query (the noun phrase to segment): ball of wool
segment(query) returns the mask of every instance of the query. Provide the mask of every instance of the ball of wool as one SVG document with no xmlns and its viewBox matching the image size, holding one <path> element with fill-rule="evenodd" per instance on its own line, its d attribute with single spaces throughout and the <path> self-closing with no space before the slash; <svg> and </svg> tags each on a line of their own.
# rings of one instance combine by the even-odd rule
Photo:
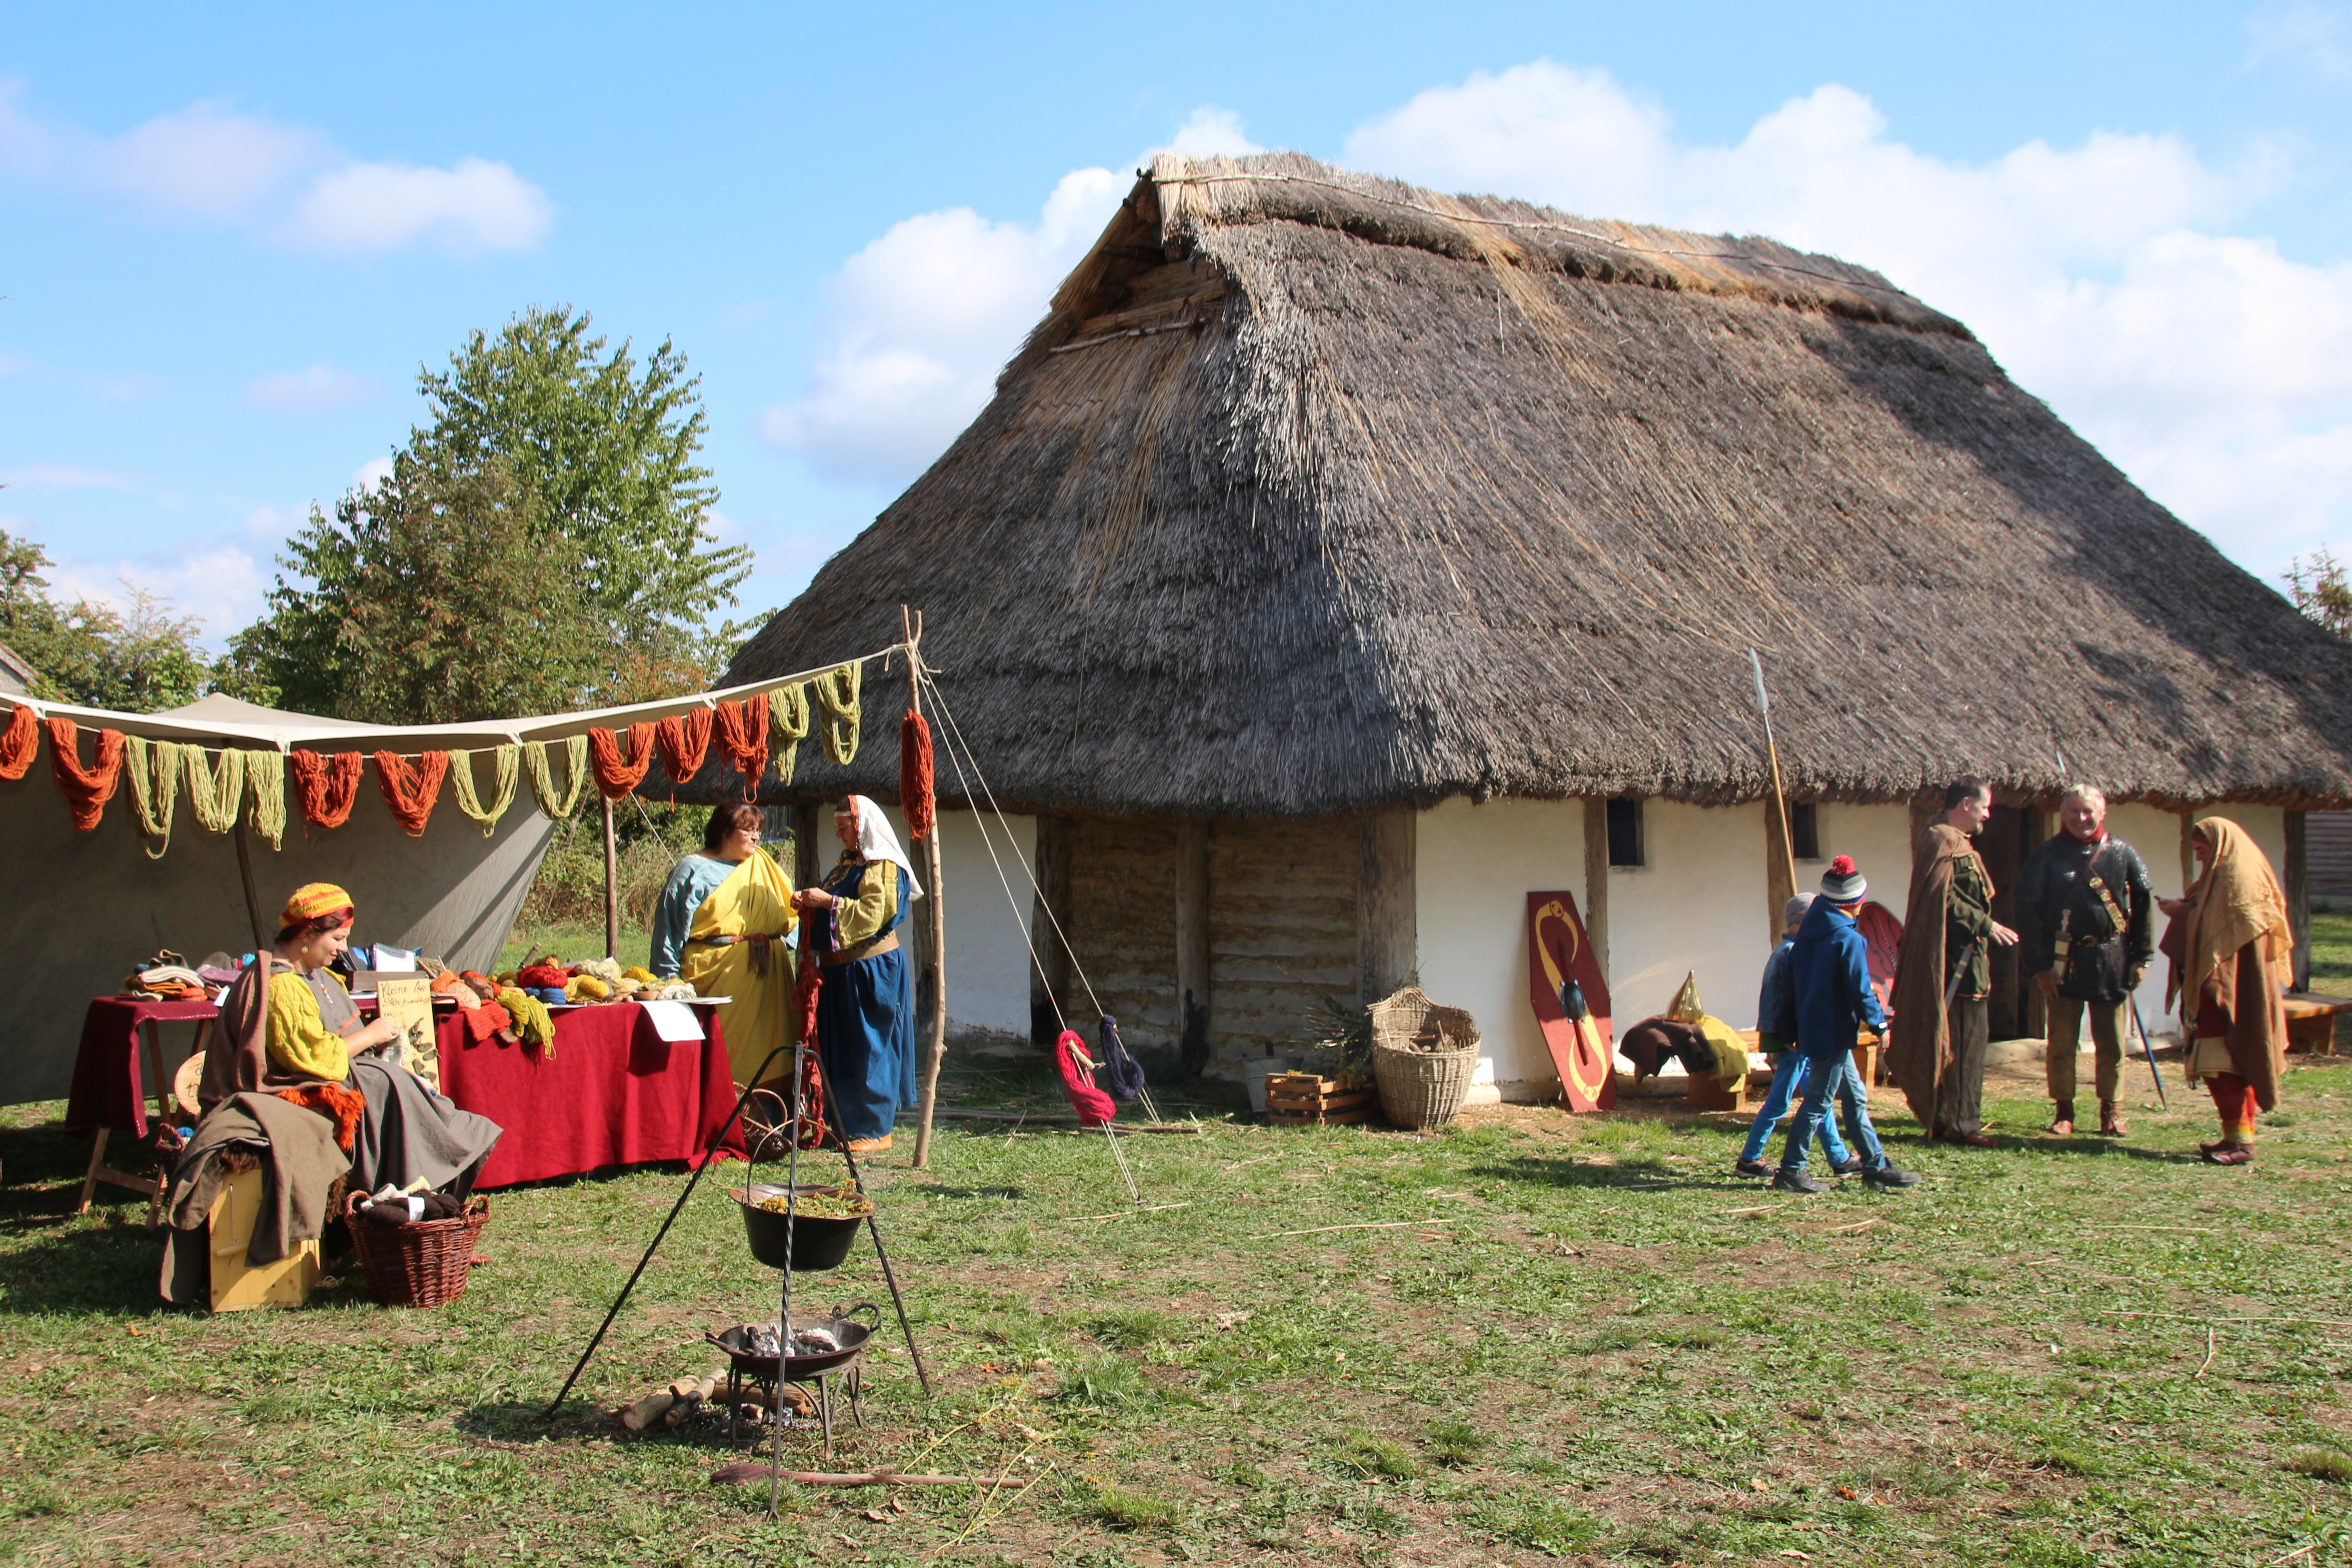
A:
<svg viewBox="0 0 2352 1568">
<path fill-rule="evenodd" d="M 573 977 L 564 988 L 566 998 L 574 1002 L 589 1002 L 604 1000 L 611 994 L 610 989 L 603 980 L 592 974 L 583 973 Z"/>
</svg>

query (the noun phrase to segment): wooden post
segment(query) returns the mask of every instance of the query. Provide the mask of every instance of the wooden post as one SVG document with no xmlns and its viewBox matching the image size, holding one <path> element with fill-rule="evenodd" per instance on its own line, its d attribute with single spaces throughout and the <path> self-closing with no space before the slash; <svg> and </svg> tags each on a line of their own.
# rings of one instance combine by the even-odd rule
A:
<svg viewBox="0 0 2352 1568">
<path fill-rule="evenodd" d="M 947 1016 L 944 984 L 944 911 L 942 900 L 940 833 L 936 810 L 932 828 L 923 838 L 928 943 L 925 957 L 931 1006 L 930 1035 L 921 1073 L 914 1166 L 920 1169 L 927 1164 L 936 1102 L 938 1081 L 943 1062 Z M 907 606 L 902 605 L 902 626 L 906 636 L 909 713 L 920 712 L 920 614 L 909 618 Z"/>
<path fill-rule="evenodd" d="M 263 923 L 242 816 L 233 823 L 236 849 L 247 910 L 257 957 L 269 952 L 268 930 Z"/>
<path fill-rule="evenodd" d="M 617 882 L 617 860 L 615 829 L 612 801 L 599 792 L 603 811 L 603 839 L 604 871 L 606 958 L 616 958 L 619 919 L 619 895 Z"/>
<path fill-rule="evenodd" d="M 1605 982 L 1610 979 L 1608 922 L 1609 886 L 1608 799 L 1601 796 L 1586 796 L 1584 802 L 1585 900 L 1582 912 L 1588 939 Z"/>
<path fill-rule="evenodd" d="M 823 826 L 818 803 L 799 801 L 792 805 L 793 852 L 793 879 L 796 889 L 813 887 L 821 882 L 824 863 L 820 835 Z"/>
<path fill-rule="evenodd" d="M 1211 825 L 1206 819 L 1185 819 L 1176 828 L 1175 891 L 1176 984 L 1180 1004 L 1180 1065 L 1185 1075 L 1197 1077 L 1208 1065 L 1212 984 L 1209 934 L 1209 843 Z"/>
<path fill-rule="evenodd" d="M 1368 814 L 1361 819 L 1359 900 L 1360 998 L 1367 1004 L 1386 997 L 1417 970 L 1417 923 L 1415 871 L 1417 812 L 1410 806 Z"/>
<path fill-rule="evenodd" d="M 2291 809 L 2284 812 L 2284 844 L 2285 864 L 2283 869 L 2283 887 L 2293 941 L 2291 989 L 2298 994 L 2310 991 L 2310 906 L 2308 884 L 2307 826 L 2305 812 Z"/>
<path fill-rule="evenodd" d="M 1032 1039 L 1040 1051 L 1050 1052 L 1060 1030 L 1058 1003 L 1067 992 L 1070 956 L 1055 926 L 1056 919 L 1066 931 L 1069 915 L 1070 853 L 1075 820 L 1066 816 L 1041 815 L 1036 817 L 1036 879 L 1038 890 L 1033 910 L 1031 941 L 1039 963 L 1031 977 Z"/>
<path fill-rule="evenodd" d="M 1792 852 L 1785 857 L 1780 850 L 1792 845 L 1785 817 L 1785 802 L 1776 796 L 1764 802 L 1765 809 L 1769 940 L 1776 948 L 1783 935 L 1782 916 L 1788 902 L 1796 892 Z"/>
</svg>

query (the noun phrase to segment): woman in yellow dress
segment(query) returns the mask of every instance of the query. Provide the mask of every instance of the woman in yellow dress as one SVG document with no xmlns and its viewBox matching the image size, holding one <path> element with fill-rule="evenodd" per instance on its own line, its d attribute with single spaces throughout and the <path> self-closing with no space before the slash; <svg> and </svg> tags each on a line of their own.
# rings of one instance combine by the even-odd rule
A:
<svg viewBox="0 0 2352 1568">
<path fill-rule="evenodd" d="M 787 876 L 760 844 L 763 815 L 758 805 L 738 802 L 716 806 L 706 824 L 704 849 L 677 862 L 655 910 L 650 967 L 657 976 L 690 984 L 698 995 L 729 998 L 717 1011 L 736 1082 L 747 1085 L 772 1052 L 791 1043 L 793 890 Z M 789 1075 L 789 1058 L 769 1063 L 763 1081 L 778 1084 Z"/>
</svg>

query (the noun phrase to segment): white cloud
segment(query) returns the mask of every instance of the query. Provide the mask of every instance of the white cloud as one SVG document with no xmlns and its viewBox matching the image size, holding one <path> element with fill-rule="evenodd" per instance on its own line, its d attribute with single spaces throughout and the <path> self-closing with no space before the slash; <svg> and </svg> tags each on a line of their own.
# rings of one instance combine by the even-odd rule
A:
<svg viewBox="0 0 2352 1568">
<path fill-rule="evenodd" d="M 320 132 L 233 111 L 216 100 L 154 118 L 95 148 L 96 159 L 110 184 L 163 210 L 222 220 L 242 216 L 305 170 L 332 160 L 332 150 Z"/>
<path fill-rule="evenodd" d="M 1868 98 L 1828 84 L 1763 116 L 1736 145 L 1680 143 L 1664 112 L 1600 72 L 1538 61 L 1428 91 L 1359 129 L 1345 143 L 1349 164 L 1445 188 L 1500 191 L 1587 215 L 1760 235 L 1866 265 L 1969 324 L 2024 387 L 2040 395 L 2158 497 L 2251 569 L 2271 575 L 2289 553 L 2352 531 L 2352 261 L 2314 266 L 2280 256 L 2273 244 L 2221 231 L 2285 176 L 2282 161 L 2262 149 L 2236 166 L 2216 167 L 2177 136 L 2100 132 L 2072 149 L 2032 142 L 1984 164 L 1938 159 L 1896 141 Z"/>
<path fill-rule="evenodd" d="M 51 598 L 61 601 L 89 599 L 123 612 L 133 609 L 137 590 L 150 594 L 166 614 L 196 619 L 199 637 L 216 645 L 259 616 L 274 575 L 268 563 L 231 542 L 200 537 L 177 544 L 167 554 L 103 563 L 53 552 L 53 568 L 45 573 Z"/>
<path fill-rule="evenodd" d="M 1203 105 L 1194 109 L 1167 144 L 1166 150 L 1189 156 L 1244 155 L 1265 150 L 1247 138 L 1241 117 L 1236 112 L 1213 105 Z"/>
<path fill-rule="evenodd" d="M 1108 221 L 1130 181 L 1100 167 L 1075 171 L 1061 179 L 1034 224 L 989 221 L 967 207 L 907 217 L 852 257 L 824 287 L 834 339 L 799 401 L 769 410 L 760 424 L 764 437 L 834 477 L 882 480 L 903 478 L 939 452 L 986 402 L 997 373 L 1040 315 L 1052 290 Z"/>
<path fill-rule="evenodd" d="M 509 165 L 467 156 L 452 169 L 371 163 L 352 163 L 320 177 L 298 202 L 289 231 L 299 242 L 326 249 L 359 251 L 395 249 L 422 241 L 458 254 L 535 249 L 553 220 L 553 205 L 543 191 L 519 176 Z"/>
<path fill-rule="evenodd" d="M 349 483 L 351 487 L 372 491 L 384 480 L 392 477 L 394 466 L 390 456 L 382 456 L 368 459 L 352 472 Z"/>
<path fill-rule="evenodd" d="M 268 373 L 255 379 L 246 389 L 246 401 L 257 406 L 299 415 L 327 414 L 377 396 L 380 390 L 373 378 L 318 362 L 302 370 Z"/>
<path fill-rule="evenodd" d="M 555 210 L 548 195 L 506 163 L 468 156 L 448 167 L 356 160 L 317 129 L 237 111 L 222 100 L 205 100 L 152 119 L 111 138 L 64 121 L 41 120 L 21 109 L 22 82 L 0 82 L 0 171 L 72 190 L 110 195 L 157 217 L 241 224 L 268 241 L 295 247 L 359 254 L 427 246 L 461 255 L 534 249 L 544 240 Z"/>
<path fill-rule="evenodd" d="M 2309 4 L 2265 4 L 2248 17 L 2247 26 L 2252 41 L 2250 64 L 2278 58 L 2313 71 L 2326 79 L 2352 81 L 2352 39 L 2341 16 L 2320 5 Z"/>
</svg>

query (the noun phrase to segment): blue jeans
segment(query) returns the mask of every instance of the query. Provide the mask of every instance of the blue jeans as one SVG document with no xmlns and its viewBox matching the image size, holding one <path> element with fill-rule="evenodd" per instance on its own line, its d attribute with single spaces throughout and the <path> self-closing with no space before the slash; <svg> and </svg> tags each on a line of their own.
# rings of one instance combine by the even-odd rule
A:
<svg viewBox="0 0 2352 1568">
<path fill-rule="evenodd" d="M 1770 1135 L 1789 1111 L 1791 1103 L 1803 1092 L 1814 1063 L 1793 1050 L 1783 1050 L 1776 1056 L 1771 1081 L 1739 1156 L 1743 1162 L 1759 1160 Z M 1832 1167 L 1845 1163 L 1849 1152 L 1840 1138 L 1833 1120 L 1824 1118 L 1818 1132 L 1825 1154 Z"/>
<path fill-rule="evenodd" d="M 1801 1101 L 1790 1128 L 1780 1168 L 1790 1173 L 1803 1171 L 1807 1148 L 1816 1135 L 1828 1131 L 1828 1106 L 1832 1095 L 1841 1102 L 1844 1114 L 1847 1135 L 1859 1151 L 1864 1169 L 1877 1169 L 1890 1164 L 1867 1114 L 1867 1091 L 1849 1051 L 1840 1051 L 1832 1058 L 1813 1058 Z"/>
</svg>

